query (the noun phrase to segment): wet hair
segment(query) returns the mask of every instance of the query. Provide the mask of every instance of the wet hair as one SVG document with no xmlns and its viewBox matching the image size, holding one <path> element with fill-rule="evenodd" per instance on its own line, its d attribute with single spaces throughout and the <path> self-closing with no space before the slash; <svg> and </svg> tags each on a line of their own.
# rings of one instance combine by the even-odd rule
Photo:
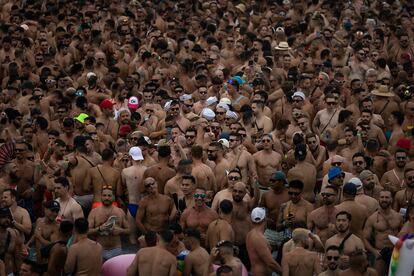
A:
<svg viewBox="0 0 414 276">
<path fill-rule="evenodd" d="M 79 218 L 75 220 L 75 231 L 80 234 L 87 234 L 89 228 L 88 221 L 84 218 Z"/>
<path fill-rule="evenodd" d="M 352 218 L 352 215 L 349 213 L 345 211 L 341 211 L 337 213 L 335 217 L 337 218 L 342 215 L 345 215 L 350 222 Z"/>
<path fill-rule="evenodd" d="M 229 214 L 231 213 L 233 209 L 233 205 L 231 201 L 226 199 L 225 199 L 220 202 L 219 207 L 220 211 L 224 214 Z"/>
</svg>

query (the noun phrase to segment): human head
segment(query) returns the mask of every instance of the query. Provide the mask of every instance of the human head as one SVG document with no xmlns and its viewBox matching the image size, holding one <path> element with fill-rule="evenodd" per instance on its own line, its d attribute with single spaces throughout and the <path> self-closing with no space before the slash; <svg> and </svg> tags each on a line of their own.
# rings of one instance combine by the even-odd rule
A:
<svg viewBox="0 0 414 276">
<path fill-rule="evenodd" d="M 412 169 L 406 169 L 404 173 L 405 178 L 405 182 L 408 188 L 414 188 L 414 170 Z"/>
<path fill-rule="evenodd" d="M 3 207 L 4 208 L 0 208 L 0 228 L 2 228 L 4 230 L 11 226 L 11 221 L 12 223 L 13 218 L 12 214 L 9 208 Z"/>
<path fill-rule="evenodd" d="M 37 269 L 37 264 L 34 262 L 28 259 L 24 259 L 20 267 L 19 274 L 21 276 L 32 276 L 39 275 Z"/>
<path fill-rule="evenodd" d="M 195 177 L 189 174 L 187 174 L 182 176 L 182 180 L 180 186 L 181 189 L 184 195 L 189 196 L 187 195 L 193 194 L 194 191 L 196 186 L 196 181 Z"/>
<path fill-rule="evenodd" d="M 233 205 L 231 201 L 226 199 L 225 199 L 221 201 L 219 205 L 219 212 L 222 214 L 227 215 L 231 214 L 231 213 L 233 209 Z"/>
<path fill-rule="evenodd" d="M 232 192 L 232 197 L 234 202 L 239 203 L 243 201 L 244 196 L 245 196 L 247 191 L 246 190 L 246 185 L 242 182 L 236 182 L 234 185 Z"/>
<path fill-rule="evenodd" d="M 381 208 L 381 209 L 385 210 L 391 207 L 392 203 L 392 195 L 391 191 L 387 190 L 384 190 L 380 191 L 379 199 L 378 201 Z"/>
<path fill-rule="evenodd" d="M 364 170 L 366 169 L 367 165 L 365 159 L 365 154 L 362 152 L 356 152 L 352 157 L 352 162 L 354 171 L 359 174 L 360 173 Z"/>
<path fill-rule="evenodd" d="M 115 200 L 114 195 L 113 187 L 111 186 L 103 186 L 101 193 L 102 202 L 104 206 L 108 207 L 111 206 L 114 201 Z"/>
<path fill-rule="evenodd" d="M 194 197 L 196 207 L 201 208 L 206 206 L 207 196 L 206 190 L 202 187 L 197 187 L 195 190 L 193 197 Z"/>
<path fill-rule="evenodd" d="M 195 228 L 189 228 L 184 231 L 184 243 L 187 249 L 191 251 L 194 248 L 199 246 L 201 238 L 201 235 L 199 230 Z"/>
<path fill-rule="evenodd" d="M 331 185 L 329 185 L 322 189 L 321 193 L 323 204 L 329 206 L 335 203 L 337 197 L 338 191 L 338 190 L 337 186 Z"/>
<path fill-rule="evenodd" d="M 407 163 L 408 162 L 407 158 L 407 154 L 406 150 L 402 149 L 397 149 L 394 154 L 395 161 L 396 165 L 398 168 L 403 169 Z"/>
<path fill-rule="evenodd" d="M 50 221 L 55 221 L 57 217 L 60 210 L 60 205 L 57 201 L 51 200 L 48 201 L 43 203 L 45 218 L 49 220 Z"/>
<path fill-rule="evenodd" d="M 241 174 L 240 170 L 238 168 L 234 168 L 236 169 L 233 169 L 228 173 L 227 178 L 228 187 L 229 189 L 233 189 L 235 183 L 236 183 L 241 180 L 242 177 Z"/>
<path fill-rule="evenodd" d="M 363 188 L 366 190 L 371 191 L 374 189 L 375 185 L 376 184 L 374 175 L 371 171 L 367 170 L 363 170 L 359 175 L 359 179 L 360 178 L 363 184 Z"/>
<path fill-rule="evenodd" d="M 146 193 L 151 194 L 149 195 L 154 195 L 158 193 L 158 184 L 156 180 L 152 177 L 146 177 L 144 181 L 144 186 Z"/>
<path fill-rule="evenodd" d="M 341 211 L 336 214 L 336 219 L 335 226 L 338 232 L 340 233 L 344 233 L 348 231 L 349 230 L 352 217 L 351 214 L 345 211 Z"/>
<path fill-rule="evenodd" d="M 66 177 L 56 177 L 54 181 L 54 190 L 56 198 L 61 198 L 67 196 L 69 193 L 69 182 Z"/>
<path fill-rule="evenodd" d="M 340 255 L 341 255 L 340 249 L 339 247 L 335 245 L 332 245 L 328 247 L 325 252 L 325 258 L 328 269 L 329 270 L 334 271 L 338 268 Z"/>
<path fill-rule="evenodd" d="M 9 208 L 14 205 L 17 205 L 17 199 L 18 195 L 16 190 L 14 189 L 5 189 L 2 194 L 2 200 L 1 200 L 3 207 L 5 207 Z"/>
<path fill-rule="evenodd" d="M 301 195 L 303 191 L 304 185 L 304 183 L 300 180 L 293 180 L 289 182 L 289 184 L 288 193 L 291 201 L 294 203 L 298 203 L 301 199 Z"/>
<path fill-rule="evenodd" d="M 86 235 L 89 229 L 89 227 L 87 219 L 83 218 L 80 218 L 76 219 L 74 224 L 75 232 L 78 235 Z"/>
</svg>

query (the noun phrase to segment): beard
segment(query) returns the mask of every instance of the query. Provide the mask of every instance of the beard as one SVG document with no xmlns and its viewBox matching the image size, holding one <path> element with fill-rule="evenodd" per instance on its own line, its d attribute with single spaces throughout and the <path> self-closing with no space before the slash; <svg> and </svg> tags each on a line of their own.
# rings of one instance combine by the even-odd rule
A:
<svg viewBox="0 0 414 276">
<path fill-rule="evenodd" d="M 16 183 L 19 179 L 19 178 L 15 172 L 10 172 L 9 175 L 9 177 L 12 183 Z"/>
<path fill-rule="evenodd" d="M 211 161 L 216 161 L 217 160 L 217 156 L 215 155 L 208 155 L 208 159 Z"/>
<path fill-rule="evenodd" d="M 379 204 L 382 209 L 386 209 L 392 204 L 390 202 L 386 202 L 380 201 Z"/>
<path fill-rule="evenodd" d="M 238 196 L 233 196 L 233 201 L 238 203 L 242 202 L 243 198 Z"/>
</svg>

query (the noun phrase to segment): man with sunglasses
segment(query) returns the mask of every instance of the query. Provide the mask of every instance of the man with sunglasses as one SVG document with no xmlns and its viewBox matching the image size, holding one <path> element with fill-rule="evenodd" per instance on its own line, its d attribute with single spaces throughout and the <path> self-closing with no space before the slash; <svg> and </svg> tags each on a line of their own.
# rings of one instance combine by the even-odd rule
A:
<svg viewBox="0 0 414 276">
<path fill-rule="evenodd" d="M 172 199 L 169 197 L 158 192 L 158 184 L 155 179 L 151 177 L 145 178 L 143 183 L 144 189 L 146 195 L 139 201 L 138 205 L 139 207 L 136 216 L 135 220 L 139 231 L 144 235 L 149 231 L 160 231 L 166 228 L 169 222 L 174 220 L 176 217 L 176 208 Z"/>
<path fill-rule="evenodd" d="M 404 172 L 408 159 L 406 150 L 402 149 L 398 149 L 394 154 L 395 165 L 396 165 L 393 169 L 388 171 L 382 176 L 381 181 L 381 185 L 389 190 L 394 194 L 402 189 L 405 185 L 404 176 Z"/>
<path fill-rule="evenodd" d="M 327 187 L 322 190 L 320 194 L 322 199 L 323 206 L 316 209 L 311 212 L 308 217 L 307 222 L 308 229 L 312 231 L 319 236 L 323 244 L 331 237 L 335 234 L 335 218 L 337 211 L 334 205 L 335 205 L 337 198 L 338 192 L 338 188 L 332 185 L 328 185 Z"/>
<path fill-rule="evenodd" d="M 263 191 L 269 190 L 269 184 L 268 182 L 272 175 L 274 171 L 280 168 L 280 165 L 282 158 L 281 154 L 273 150 L 273 146 L 274 142 L 271 134 L 264 134 L 261 138 L 261 144 L 263 148 L 259 151 L 252 155 L 253 156 L 257 170 L 258 180 L 261 187 Z"/>
<path fill-rule="evenodd" d="M 222 143 L 218 142 L 213 142 L 209 144 L 207 151 L 207 155 L 209 160 L 214 162 L 215 166 L 213 170 L 216 180 L 217 188 L 218 190 L 222 190 L 224 188 L 227 181 L 227 176 L 226 171 L 227 173 L 230 169 L 230 163 L 227 159 L 225 155 L 225 151 L 224 147 L 225 147 Z"/>
<path fill-rule="evenodd" d="M 334 129 L 338 121 L 339 113 L 343 108 L 338 105 L 338 99 L 334 95 L 329 93 L 325 95 L 326 108 L 323 109 L 317 112 L 312 124 L 312 128 L 320 137 L 324 136 L 326 140 L 330 140 L 332 137 L 325 137 L 325 132 L 330 128 Z"/>
<path fill-rule="evenodd" d="M 180 224 L 184 230 L 190 228 L 196 229 L 200 231 L 201 239 L 201 244 L 204 248 L 206 245 L 206 234 L 209 224 L 213 221 L 218 218 L 217 212 L 209 208 L 206 204 L 207 193 L 205 189 L 201 187 L 197 187 L 193 195 L 195 203 L 194 207 L 185 209 L 180 219 Z"/>
<path fill-rule="evenodd" d="M 409 206 L 414 204 L 414 199 L 413 201 L 414 193 L 414 170 L 411 168 L 407 167 L 404 172 L 404 176 L 405 188 L 401 190 L 396 193 L 394 198 L 393 209 L 398 212 L 403 213 L 405 213 L 407 209 Z"/>
<path fill-rule="evenodd" d="M 325 252 L 325 263 L 327 268 L 328 269 L 318 275 L 319 276 L 338 276 L 339 274 L 342 270 L 339 269 L 339 259 L 341 254 L 340 250 L 338 246 L 332 245 L 327 248 Z"/>
</svg>

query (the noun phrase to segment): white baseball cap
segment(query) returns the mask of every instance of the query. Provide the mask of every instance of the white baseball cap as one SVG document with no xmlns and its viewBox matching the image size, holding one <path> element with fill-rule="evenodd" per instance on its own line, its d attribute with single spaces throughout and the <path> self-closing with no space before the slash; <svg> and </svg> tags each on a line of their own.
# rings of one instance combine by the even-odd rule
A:
<svg viewBox="0 0 414 276">
<path fill-rule="evenodd" d="M 213 120 L 215 118 L 215 114 L 214 111 L 213 111 L 209 108 L 204 108 L 201 113 L 201 117 L 205 118 L 206 119 L 209 121 Z"/>
<path fill-rule="evenodd" d="M 134 161 L 144 160 L 144 157 L 143 157 L 141 149 L 139 147 L 135 146 L 136 147 L 131 147 L 129 151 L 129 155 L 131 156 Z"/>
<path fill-rule="evenodd" d="M 304 101 L 306 97 L 304 93 L 300 91 L 295 92 L 292 96 L 292 98 L 297 97 L 299 97 L 303 99 Z"/>
<path fill-rule="evenodd" d="M 229 147 L 229 141 L 227 139 L 221 138 L 223 139 L 219 139 L 218 142 L 224 146 L 224 147 L 228 149 Z"/>
<path fill-rule="evenodd" d="M 260 207 L 257 207 L 253 209 L 251 213 L 251 219 L 253 223 L 258 223 L 262 222 L 265 218 L 266 217 L 266 213 L 265 209 Z"/>
<path fill-rule="evenodd" d="M 361 189 L 363 185 L 360 179 L 356 177 L 354 177 L 348 180 L 350 181 L 347 182 L 352 183 L 356 186 L 357 190 Z"/>
</svg>

